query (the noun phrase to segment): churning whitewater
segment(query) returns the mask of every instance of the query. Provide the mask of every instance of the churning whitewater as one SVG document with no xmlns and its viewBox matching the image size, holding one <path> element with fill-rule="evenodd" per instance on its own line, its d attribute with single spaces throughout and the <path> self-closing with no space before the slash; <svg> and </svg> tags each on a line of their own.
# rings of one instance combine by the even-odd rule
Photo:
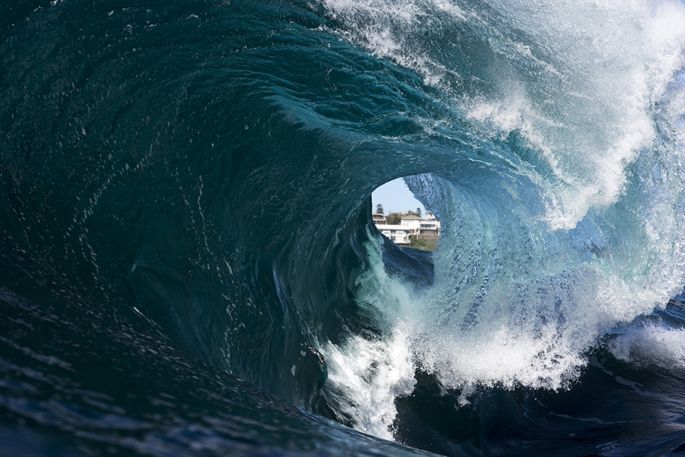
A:
<svg viewBox="0 0 685 457">
<path fill-rule="evenodd" d="M 91 455 L 414 455 L 429 452 L 453 456 L 677 456 L 685 454 L 685 297 L 685 127 L 685 3 L 679 0 L 610 1 L 478 0 L 156 0 L 113 2 L 21 0 L 0 6 L 0 224 L 0 455 Z M 400 247 L 379 233 L 371 219 L 371 192 L 399 177 L 443 225 L 438 248 L 433 254 Z"/>
</svg>

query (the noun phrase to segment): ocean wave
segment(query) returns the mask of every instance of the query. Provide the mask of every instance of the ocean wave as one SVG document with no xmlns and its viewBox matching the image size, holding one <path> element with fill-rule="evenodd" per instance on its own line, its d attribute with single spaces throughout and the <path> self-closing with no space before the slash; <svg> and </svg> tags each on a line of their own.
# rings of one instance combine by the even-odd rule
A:
<svg viewBox="0 0 685 457">
<path fill-rule="evenodd" d="M 684 442 L 678 431 L 685 401 L 676 400 L 681 373 L 646 369 L 645 360 L 662 367 L 682 359 L 681 330 L 639 324 L 683 288 L 685 270 L 683 147 L 685 143 L 685 10 L 682 2 L 377 0 L 149 2 L 114 5 L 72 0 L 46 2 L 29 0 L 0 7 L 0 179 L 0 304 L 4 314 L 0 353 L 0 434 L 22 430 L 28 435 L 14 450 L 27 453 L 33 436 L 44 437 L 68 455 L 118 453 L 123 455 L 322 454 L 410 454 L 418 451 L 351 431 L 340 423 L 384 439 L 452 455 L 550 455 L 550 449 L 569 449 L 566 455 L 670 453 Z M 399 248 L 376 231 L 370 218 L 372 190 L 399 176 L 443 224 L 439 248 L 432 255 Z M 641 432 L 639 411 L 655 411 L 651 429 Z M 621 409 L 611 408 L 612 395 L 623 400 Z"/>
</svg>

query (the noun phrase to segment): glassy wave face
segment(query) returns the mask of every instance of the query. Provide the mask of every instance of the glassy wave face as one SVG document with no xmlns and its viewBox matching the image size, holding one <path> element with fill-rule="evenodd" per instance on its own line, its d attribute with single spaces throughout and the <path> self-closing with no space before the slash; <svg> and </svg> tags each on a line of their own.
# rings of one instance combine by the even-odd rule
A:
<svg viewBox="0 0 685 457">
<path fill-rule="evenodd" d="M 0 5 L 0 376 L 0 455 L 409 455 L 426 451 L 455 456 L 589 456 L 685 455 L 685 303 L 677 296 L 685 283 L 685 4 L 678 1 L 313 0 L 293 1 L 21 1 Z M 439 249 L 432 254 L 400 248 L 379 234 L 370 219 L 372 190 L 402 176 L 418 199 L 442 221 Z"/>
</svg>

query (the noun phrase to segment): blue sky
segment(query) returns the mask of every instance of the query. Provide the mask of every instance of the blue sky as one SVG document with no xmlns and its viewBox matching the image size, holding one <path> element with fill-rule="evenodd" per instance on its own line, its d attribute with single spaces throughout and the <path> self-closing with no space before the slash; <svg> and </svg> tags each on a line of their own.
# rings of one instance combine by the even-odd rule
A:
<svg viewBox="0 0 685 457">
<path fill-rule="evenodd" d="M 414 210 L 419 206 L 424 213 L 425 208 L 413 195 L 409 190 L 404 182 L 403 178 L 399 178 L 385 184 L 373 191 L 372 198 L 374 211 L 378 203 L 382 204 L 386 214 L 392 212 L 396 212 L 410 210 Z"/>
</svg>

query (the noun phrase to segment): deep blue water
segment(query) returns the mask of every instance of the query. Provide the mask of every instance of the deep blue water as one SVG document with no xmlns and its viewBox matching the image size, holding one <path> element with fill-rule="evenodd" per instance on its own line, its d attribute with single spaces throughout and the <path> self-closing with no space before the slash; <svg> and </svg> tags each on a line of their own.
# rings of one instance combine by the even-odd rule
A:
<svg viewBox="0 0 685 457">
<path fill-rule="evenodd" d="M 685 456 L 685 300 L 679 295 L 685 282 L 685 8 L 681 2 L 432 0 L 174 1 L 20 1 L 0 4 L 0 416 L 0 456 L 412 455 L 427 452 L 455 456 Z M 402 176 L 419 200 L 442 220 L 443 231 L 438 250 L 431 254 L 397 247 L 377 232 L 370 218 L 372 190 Z"/>
</svg>

